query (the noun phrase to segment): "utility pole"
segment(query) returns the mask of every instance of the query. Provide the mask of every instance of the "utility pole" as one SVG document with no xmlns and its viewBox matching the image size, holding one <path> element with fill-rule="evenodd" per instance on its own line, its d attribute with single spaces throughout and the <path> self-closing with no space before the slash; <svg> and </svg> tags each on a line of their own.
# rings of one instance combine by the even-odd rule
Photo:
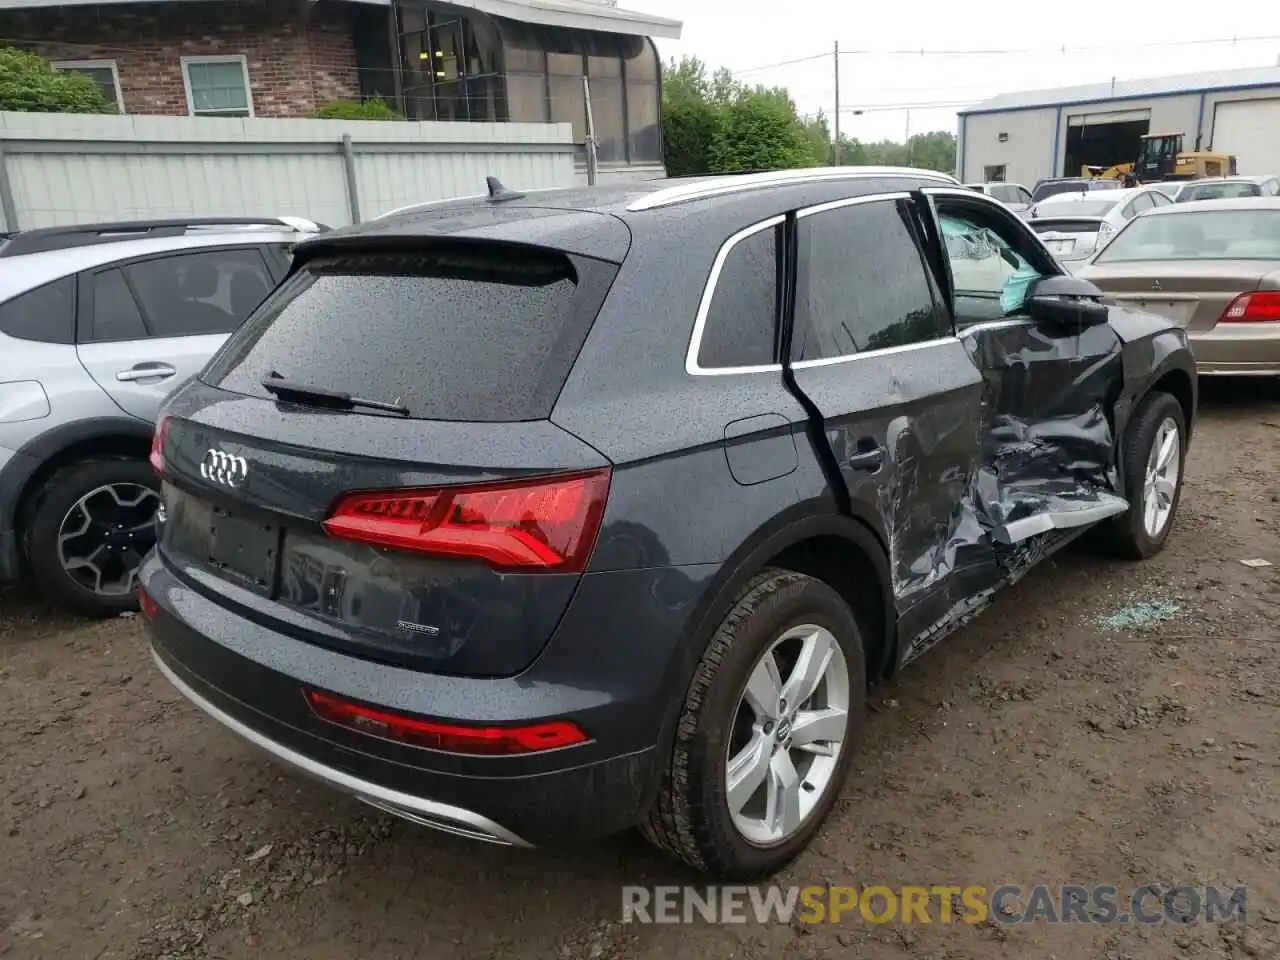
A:
<svg viewBox="0 0 1280 960">
<path fill-rule="evenodd" d="M 834 70 L 835 92 L 835 104 L 833 124 L 834 128 L 833 160 L 836 167 L 841 165 L 840 103 L 840 76 L 839 45 L 837 40 L 834 44 Z"/>
<path fill-rule="evenodd" d="M 910 109 L 906 109 L 906 129 L 905 133 L 906 161 L 908 167 L 911 163 L 911 144 L 910 121 Z"/>
</svg>

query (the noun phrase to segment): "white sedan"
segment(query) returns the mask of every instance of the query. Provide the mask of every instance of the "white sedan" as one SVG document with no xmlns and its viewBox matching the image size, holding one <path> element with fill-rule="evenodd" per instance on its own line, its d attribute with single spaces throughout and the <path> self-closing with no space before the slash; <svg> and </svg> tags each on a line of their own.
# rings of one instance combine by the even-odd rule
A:
<svg viewBox="0 0 1280 960">
<path fill-rule="evenodd" d="M 1153 186 L 1135 188 L 1054 195 L 1036 203 L 1026 215 L 1027 222 L 1058 260 L 1071 271 L 1103 247 L 1128 221 L 1145 211 L 1174 203 L 1165 193 Z"/>
</svg>

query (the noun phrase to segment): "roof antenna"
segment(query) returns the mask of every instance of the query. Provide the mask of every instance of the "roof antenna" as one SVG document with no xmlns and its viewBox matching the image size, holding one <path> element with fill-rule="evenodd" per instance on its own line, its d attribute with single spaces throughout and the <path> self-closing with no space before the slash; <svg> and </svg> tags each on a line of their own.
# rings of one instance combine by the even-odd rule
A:
<svg viewBox="0 0 1280 960">
<path fill-rule="evenodd" d="M 486 183 L 490 202 L 497 203 L 521 199 L 525 197 L 525 194 L 507 189 L 496 176 L 486 176 Z"/>
</svg>

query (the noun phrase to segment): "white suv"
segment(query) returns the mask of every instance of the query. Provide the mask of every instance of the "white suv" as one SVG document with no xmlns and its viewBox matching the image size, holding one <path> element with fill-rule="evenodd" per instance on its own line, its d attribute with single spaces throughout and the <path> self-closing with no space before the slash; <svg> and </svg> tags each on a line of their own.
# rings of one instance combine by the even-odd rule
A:
<svg viewBox="0 0 1280 960">
<path fill-rule="evenodd" d="M 136 568 L 154 541 L 153 518 L 158 502 L 157 481 L 146 460 L 156 415 L 164 396 L 198 372 L 224 341 L 270 293 L 288 269 L 293 243 L 326 227 L 294 218 L 208 218 L 45 228 L 0 236 L 0 583 L 29 573 L 45 596 L 85 613 L 108 616 L 134 607 Z"/>
</svg>

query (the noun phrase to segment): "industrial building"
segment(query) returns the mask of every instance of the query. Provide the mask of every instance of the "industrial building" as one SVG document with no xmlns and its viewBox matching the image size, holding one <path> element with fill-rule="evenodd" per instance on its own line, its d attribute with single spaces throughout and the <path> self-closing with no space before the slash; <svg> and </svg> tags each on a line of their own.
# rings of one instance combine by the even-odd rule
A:
<svg viewBox="0 0 1280 960">
<path fill-rule="evenodd" d="M 1280 172 L 1280 66 L 1275 66 L 1122 81 L 1000 95 L 958 113 L 957 176 L 963 182 L 1002 180 L 1030 185 L 1045 177 L 1078 175 L 1083 164 L 1106 166 L 1136 160 L 1140 138 L 1146 134 L 1184 133 L 1184 150 L 1211 150 L 1237 156 L 1239 174 Z"/>
</svg>

